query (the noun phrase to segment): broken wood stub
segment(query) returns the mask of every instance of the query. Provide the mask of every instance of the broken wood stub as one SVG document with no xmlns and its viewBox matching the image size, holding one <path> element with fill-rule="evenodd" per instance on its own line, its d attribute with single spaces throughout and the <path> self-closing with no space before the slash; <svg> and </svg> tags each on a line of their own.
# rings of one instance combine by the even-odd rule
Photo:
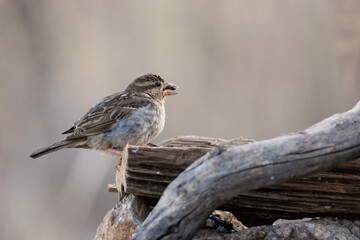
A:
<svg viewBox="0 0 360 240">
<path fill-rule="evenodd" d="M 159 197 L 162 193 L 166 186 L 191 164 L 197 159 L 205 154 L 214 147 L 223 146 L 226 148 L 246 144 L 254 140 L 242 139 L 226 140 L 214 138 L 210 138 L 190 136 L 185 136 L 167 140 L 159 143 L 159 147 L 139 147 L 129 146 L 127 153 L 123 154 L 121 167 L 117 179 L 117 186 L 123 190 L 122 193 L 131 193 L 146 196 L 155 197 Z"/>
</svg>

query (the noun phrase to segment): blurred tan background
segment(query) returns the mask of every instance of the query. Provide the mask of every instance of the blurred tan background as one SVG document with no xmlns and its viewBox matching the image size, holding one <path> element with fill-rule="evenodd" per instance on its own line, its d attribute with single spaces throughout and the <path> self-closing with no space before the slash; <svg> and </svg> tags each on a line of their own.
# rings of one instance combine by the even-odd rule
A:
<svg viewBox="0 0 360 240">
<path fill-rule="evenodd" d="M 107 184 L 114 182 L 115 160 L 88 150 L 65 150 L 34 160 L 27 157 L 32 149 L 59 140 L 61 132 L 65 130 L 94 104 L 105 96 L 121 90 L 139 74 L 153 72 L 178 85 L 180 94 L 167 99 L 167 121 L 164 131 L 154 142 L 175 136 L 191 134 L 231 139 L 241 136 L 258 140 L 270 138 L 289 132 L 301 130 L 332 114 L 348 110 L 360 99 L 360 2 L 355 0 L 230 1 L 200 0 L 157 1 L 81 0 L 76 1 L 38 0 L 0 0 L 0 183 L 0 235 L 3 240 L 28 239 L 91 239 L 103 217 L 117 202 L 116 194 L 107 193 Z"/>
</svg>

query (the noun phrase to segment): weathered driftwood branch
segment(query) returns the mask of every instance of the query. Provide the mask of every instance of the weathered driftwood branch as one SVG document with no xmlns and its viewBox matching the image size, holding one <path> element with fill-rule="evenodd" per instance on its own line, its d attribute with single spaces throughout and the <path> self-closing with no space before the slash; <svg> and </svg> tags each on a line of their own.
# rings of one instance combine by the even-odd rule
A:
<svg viewBox="0 0 360 240">
<path fill-rule="evenodd" d="M 323 171 L 337 164 L 360 157 L 360 102 L 351 110 L 342 114 L 337 114 L 299 133 L 226 149 L 221 147 L 211 151 L 192 164 L 173 181 L 167 188 L 154 209 L 146 219 L 133 239 L 137 240 L 144 239 L 190 239 L 206 218 L 216 207 L 242 192 L 269 186 L 302 177 L 318 171 Z"/>
</svg>

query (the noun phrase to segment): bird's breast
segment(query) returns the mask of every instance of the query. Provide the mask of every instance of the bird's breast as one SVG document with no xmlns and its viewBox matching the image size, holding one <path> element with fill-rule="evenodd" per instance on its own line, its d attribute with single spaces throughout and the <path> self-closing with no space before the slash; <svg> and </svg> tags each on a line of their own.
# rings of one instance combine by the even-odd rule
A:
<svg viewBox="0 0 360 240">
<path fill-rule="evenodd" d="M 101 136 L 101 140 L 107 143 L 106 146 L 117 147 L 124 147 L 128 143 L 132 145 L 140 145 L 145 144 L 149 142 L 155 137 L 160 134 L 164 127 L 165 123 L 165 112 L 164 105 L 160 103 L 156 103 L 154 104 L 150 104 L 143 108 L 139 109 L 131 116 L 121 121 L 109 132 L 105 133 Z"/>
</svg>

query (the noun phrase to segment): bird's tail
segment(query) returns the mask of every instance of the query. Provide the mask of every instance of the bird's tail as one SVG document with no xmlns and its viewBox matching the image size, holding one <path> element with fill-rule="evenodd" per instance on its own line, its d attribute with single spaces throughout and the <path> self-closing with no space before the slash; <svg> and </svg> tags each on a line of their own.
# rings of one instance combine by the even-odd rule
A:
<svg viewBox="0 0 360 240">
<path fill-rule="evenodd" d="M 30 155 L 31 158 L 37 158 L 44 155 L 49 153 L 54 152 L 63 148 L 69 147 L 73 147 L 74 143 L 74 141 L 64 139 L 49 146 L 45 146 L 40 148 L 33 151 Z"/>
</svg>

